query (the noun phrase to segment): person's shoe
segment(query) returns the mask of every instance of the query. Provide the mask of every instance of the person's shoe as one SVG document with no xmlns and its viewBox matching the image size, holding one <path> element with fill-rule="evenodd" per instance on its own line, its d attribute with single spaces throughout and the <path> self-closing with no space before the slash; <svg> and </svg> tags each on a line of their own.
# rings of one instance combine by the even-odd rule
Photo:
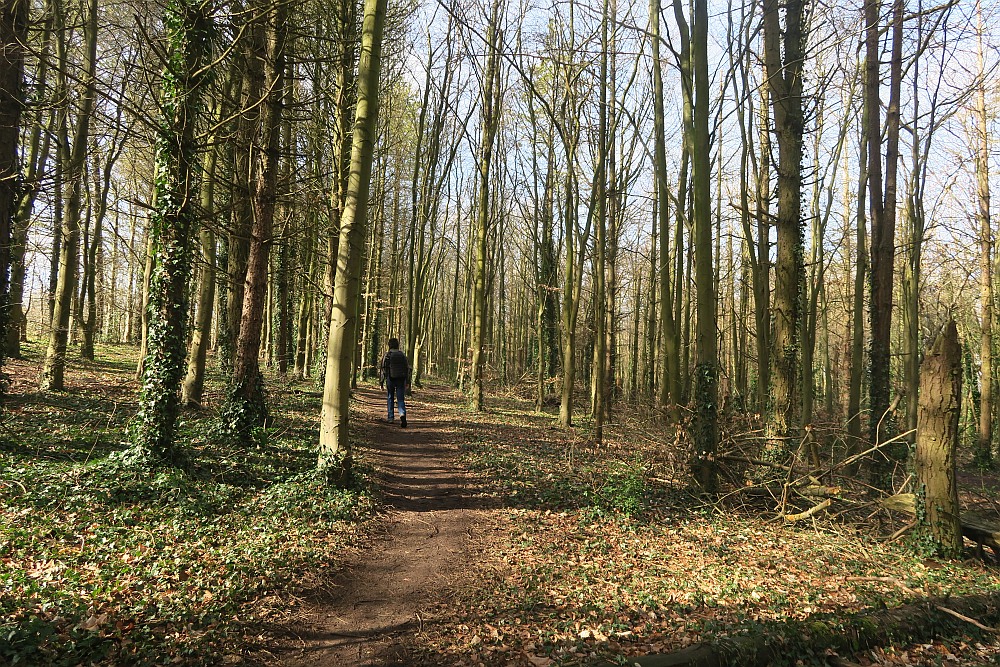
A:
<svg viewBox="0 0 1000 667">
<path fill-rule="evenodd" d="M 407 422 L 405 414 L 400 416 L 400 423 L 402 428 L 406 428 L 407 424 Z"/>
</svg>

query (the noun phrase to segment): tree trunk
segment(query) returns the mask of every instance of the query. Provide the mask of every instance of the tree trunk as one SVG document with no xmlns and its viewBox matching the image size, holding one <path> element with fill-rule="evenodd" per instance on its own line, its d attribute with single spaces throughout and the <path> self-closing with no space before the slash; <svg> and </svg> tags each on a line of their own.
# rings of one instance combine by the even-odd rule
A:
<svg viewBox="0 0 1000 667">
<path fill-rule="evenodd" d="M 195 192 L 198 174 L 196 132 L 202 89 L 206 74 L 204 66 L 210 57 L 211 18 L 202 3 L 187 1 L 168 5 L 163 22 L 168 28 L 166 36 L 168 51 L 163 83 L 162 102 L 164 116 L 160 121 L 157 143 L 155 208 L 152 213 L 150 235 L 155 263 L 151 276 L 149 291 L 148 349 L 144 369 L 133 444 L 140 454 L 161 463 L 178 464 L 182 455 L 173 438 L 179 407 L 179 389 L 183 375 L 186 349 L 187 286 L 190 276 L 193 230 L 196 223 Z"/>
<path fill-rule="evenodd" d="M 661 365 L 657 386 L 659 408 L 676 420 L 676 405 L 680 402 L 675 381 L 677 360 L 677 328 L 672 309 L 670 271 L 673 266 L 670 260 L 669 243 L 670 217 L 669 184 L 667 170 L 663 82 L 660 49 L 660 22 L 661 0 L 650 0 L 650 24 L 652 55 L 654 130 L 654 168 L 656 183 L 656 195 L 657 227 L 659 231 L 658 245 L 655 251 L 659 257 L 656 263 L 659 269 L 658 277 L 659 324 L 661 332 L 661 345 L 659 353 Z M 682 37 L 682 48 L 686 48 L 687 41 Z"/>
<path fill-rule="evenodd" d="M 227 429 L 245 440 L 249 439 L 252 429 L 265 424 L 268 414 L 259 362 L 265 306 L 268 290 L 268 264 L 273 235 L 279 160 L 281 118 L 285 95 L 286 51 L 289 6 L 283 2 L 268 2 L 259 8 L 260 14 L 251 27 L 251 46 L 253 67 L 248 72 L 248 77 L 264 77 L 263 84 L 251 83 L 250 88 L 267 91 L 260 111 L 257 135 L 263 144 L 256 148 L 251 171 L 253 222 L 251 233 L 242 311 L 233 364 L 233 374 L 223 418 Z"/>
<path fill-rule="evenodd" d="M 19 188 L 19 153 L 21 117 L 24 104 L 23 88 L 25 49 L 27 34 L 28 4 L 27 0 L 6 1 L 0 9 L 0 332 L 6 331 L 12 319 L 10 315 L 9 282 L 11 263 L 11 240 Z M 0 344 L 0 367 L 8 353 Z M 17 324 L 21 323 L 17 312 Z"/>
<path fill-rule="evenodd" d="M 13 358 L 20 358 L 20 342 L 27 339 L 27 319 L 24 304 L 24 285 L 26 274 L 25 258 L 29 231 L 35 202 L 40 189 L 39 176 L 43 171 L 49 155 L 54 124 L 58 114 L 52 111 L 43 137 L 43 112 L 40 107 L 35 114 L 27 144 L 24 179 L 17 195 L 17 206 L 12 224 L 10 258 L 9 318 L 7 323 L 6 356 Z M 48 92 L 47 83 L 51 53 L 51 35 L 55 9 L 51 0 L 46 5 L 44 25 L 41 37 L 42 50 L 35 75 L 37 96 L 41 100 Z M 0 85 L 0 90 L 11 91 L 4 101 L 16 102 L 18 114 L 22 112 L 24 103 L 22 90 L 24 69 L 23 54 L 13 53 L 9 45 L 4 47 L 6 62 L 0 69 L 16 79 Z M 7 34 L 13 37 L 16 50 L 27 40 L 27 2 L 20 1 L 12 4 L 12 23 L 4 22 L 4 45 L 9 44 Z M 22 119 L 11 117 L 1 122 L 4 128 L 11 128 L 16 141 L 16 126 Z M 13 185 L 14 181 L 4 177 L 1 183 Z"/>
<path fill-rule="evenodd" d="M 487 243 L 491 216 L 490 177 L 496 136 L 499 125 L 500 103 L 499 24 L 500 0 L 493 0 L 486 40 L 487 56 L 483 75 L 481 144 L 479 149 L 478 164 L 479 187 L 478 198 L 474 293 L 473 297 L 474 307 L 472 334 L 471 400 L 473 409 L 478 412 L 484 410 L 484 382 L 487 305 L 486 301 Z"/>
<path fill-rule="evenodd" d="M 886 121 L 886 145 L 884 181 L 880 138 L 882 134 L 879 93 L 881 80 L 879 71 L 880 51 L 879 0 L 865 0 L 866 42 L 866 103 L 868 118 L 868 167 L 872 233 L 871 244 L 871 292 L 870 315 L 871 326 L 870 367 L 870 439 L 873 444 L 887 440 L 895 430 L 893 417 L 890 413 L 890 358 L 895 242 L 896 203 L 896 181 L 900 120 L 900 91 L 902 75 L 903 0 L 893 0 L 889 98 Z M 875 460 L 871 472 L 873 482 L 883 488 L 889 488 L 894 467 L 905 458 L 905 443 L 882 449 L 886 456 Z"/>
<path fill-rule="evenodd" d="M 692 428 L 693 450 L 691 464 L 695 479 L 704 492 L 713 493 L 716 488 L 716 469 L 714 456 L 718 441 L 718 336 L 716 314 L 716 296 L 713 254 L 711 195 L 711 147 L 709 129 L 709 106 L 710 86 L 708 72 L 708 0 L 694 0 L 691 29 L 692 66 L 694 87 L 694 103 L 692 128 L 692 189 L 695 280 L 697 295 L 697 313 L 696 334 L 697 350 L 694 386 L 694 418 Z"/>
<path fill-rule="evenodd" d="M 67 160 L 64 170 L 64 177 L 69 179 L 69 191 L 65 206 L 62 228 L 59 233 L 62 238 L 59 259 L 59 269 L 49 341 L 42 373 L 41 387 L 43 391 L 60 391 L 64 389 L 64 374 L 73 298 L 76 287 L 81 215 L 83 206 L 83 173 L 87 152 L 90 124 L 96 96 L 96 82 L 98 7 L 97 0 L 89 0 L 85 35 L 85 57 L 80 79 L 82 83 L 80 109 L 76 119 L 76 132 L 68 155 L 63 151 Z M 63 21 L 61 14 L 57 19 L 56 31 L 60 33 L 57 45 L 57 59 L 61 64 L 59 74 L 61 90 L 68 90 L 65 67 L 67 60 Z"/>
<path fill-rule="evenodd" d="M 314 237 L 306 240 L 303 261 L 306 267 L 299 292 L 299 303 L 296 328 L 296 339 L 293 378 L 300 380 L 308 376 L 307 357 L 308 330 L 310 317 L 313 307 L 314 283 L 316 275 L 316 270 L 318 251 L 314 246 L 316 241 Z"/>
<path fill-rule="evenodd" d="M 988 116 L 985 98 L 985 71 L 982 38 L 984 28 L 983 24 L 981 4 L 977 1 L 977 57 L 979 78 L 976 93 L 976 126 L 977 148 L 975 164 L 977 180 L 977 214 L 980 230 L 981 309 L 980 378 L 980 416 L 978 434 L 974 457 L 976 464 L 983 468 L 991 468 L 993 464 L 993 333 L 994 305 L 993 282 L 993 247 L 990 202 L 990 189 L 989 166 L 990 150 L 988 126 Z"/>
<path fill-rule="evenodd" d="M 921 366 L 920 391 L 915 454 L 915 465 L 917 480 L 918 533 L 924 545 L 943 557 L 960 557 L 963 545 L 956 479 L 956 454 L 960 433 L 962 377 L 962 354 L 955 322 L 951 320 L 926 355 Z"/>
<path fill-rule="evenodd" d="M 211 141 L 204 168 L 204 178 L 201 189 L 201 207 L 205 216 L 200 239 L 203 263 L 201 268 L 196 317 L 189 350 L 187 372 L 182 385 L 182 403 L 189 406 L 200 406 L 202 402 L 207 354 L 210 343 L 213 312 L 215 305 L 217 252 L 215 235 L 209 225 L 214 215 L 215 186 L 217 175 L 216 170 L 219 147 Z M 221 107 L 217 102 L 216 112 L 213 116 L 218 118 Z"/>
<path fill-rule="evenodd" d="M 281 119 L 281 142 L 284 152 L 281 177 L 282 199 L 279 205 L 281 229 L 277 276 L 277 317 L 274 323 L 277 329 L 274 339 L 275 356 L 279 375 L 285 378 L 293 352 L 292 345 L 292 308 L 290 288 L 292 258 L 290 245 L 294 230 L 291 197 L 293 166 L 297 158 L 292 120 L 286 112 Z M 284 108 L 291 109 L 294 103 L 294 84 L 290 83 L 285 86 Z M 292 82 L 294 78 L 294 69 L 290 57 L 286 61 L 285 81 Z M 288 49 L 290 54 L 295 55 L 294 40 L 290 39 Z"/>
<path fill-rule="evenodd" d="M 861 402 L 865 366 L 864 353 L 864 327 L 865 283 L 868 267 L 867 228 L 865 212 L 868 154 L 867 139 L 868 125 L 867 121 L 868 107 L 866 103 L 862 111 L 861 128 L 861 138 L 859 146 L 859 170 L 854 224 L 856 235 L 853 294 L 851 314 L 851 335 L 847 417 L 848 451 L 852 454 L 860 453 L 862 446 L 862 427 Z"/>
<path fill-rule="evenodd" d="M 776 218 L 777 248 L 773 310 L 774 328 L 771 355 L 772 362 L 769 419 L 769 443 L 765 455 L 770 460 L 782 460 L 797 439 L 801 411 L 800 372 L 800 339 L 804 282 L 803 231 L 801 216 L 801 163 L 803 152 L 802 71 L 805 54 L 803 29 L 805 8 L 803 0 L 790 0 L 785 4 L 785 22 L 782 30 L 778 1 L 764 0 L 764 47 L 767 79 L 778 145 L 778 210 Z"/>
<path fill-rule="evenodd" d="M 369 193 L 378 113 L 382 36 L 388 0 L 365 0 L 350 176 L 345 207 L 340 222 L 340 238 L 337 261 L 338 267 L 329 337 L 319 440 L 318 468 L 332 482 L 345 482 L 350 479 L 352 463 L 352 446 L 349 436 L 349 414 L 350 386 L 358 331 L 357 312 Z"/>
</svg>

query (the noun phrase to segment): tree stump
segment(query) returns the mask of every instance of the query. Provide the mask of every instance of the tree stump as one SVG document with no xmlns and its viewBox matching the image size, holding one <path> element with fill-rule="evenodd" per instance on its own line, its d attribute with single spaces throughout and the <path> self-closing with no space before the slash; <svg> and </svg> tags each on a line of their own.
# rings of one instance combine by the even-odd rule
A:
<svg viewBox="0 0 1000 667">
<path fill-rule="evenodd" d="M 950 321 L 926 355 L 920 370 L 920 387 L 918 407 L 915 462 L 917 481 L 916 493 L 917 531 L 918 539 L 929 549 L 942 556 L 953 557 L 959 556 L 963 547 L 956 479 L 956 452 L 959 435 L 962 381 L 961 366 L 961 353 L 955 321 Z"/>
</svg>

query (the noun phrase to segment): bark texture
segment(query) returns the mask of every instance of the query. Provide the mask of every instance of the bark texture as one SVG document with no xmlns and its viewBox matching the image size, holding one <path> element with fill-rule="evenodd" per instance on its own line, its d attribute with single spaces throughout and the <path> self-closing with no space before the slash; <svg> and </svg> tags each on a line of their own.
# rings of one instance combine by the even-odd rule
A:
<svg viewBox="0 0 1000 667">
<path fill-rule="evenodd" d="M 351 168 L 345 207 L 341 218 L 335 290 L 329 336 L 319 439 L 318 468 L 332 482 L 345 482 L 351 477 L 352 448 L 349 436 L 349 411 L 350 389 L 358 330 L 358 309 L 360 278 L 366 231 L 368 202 L 379 105 L 379 79 L 381 67 L 381 47 L 387 0 L 365 0 L 359 68 L 357 100 L 351 160 Z"/>
<path fill-rule="evenodd" d="M 959 437 L 959 421 L 961 413 L 962 371 L 962 352 L 955 322 L 951 321 L 926 354 L 921 367 L 920 388 L 915 457 L 917 484 L 918 538 L 931 550 L 942 556 L 955 557 L 960 555 L 963 546 L 956 478 L 956 453 Z"/>
</svg>

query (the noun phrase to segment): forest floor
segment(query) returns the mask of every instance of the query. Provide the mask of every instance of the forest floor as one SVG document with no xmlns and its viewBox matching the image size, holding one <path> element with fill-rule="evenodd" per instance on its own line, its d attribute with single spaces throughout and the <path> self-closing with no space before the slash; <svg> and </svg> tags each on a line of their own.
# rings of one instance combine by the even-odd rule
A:
<svg viewBox="0 0 1000 667">
<path fill-rule="evenodd" d="M 459 393 L 437 382 L 418 388 L 408 402 L 409 428 L 385 423 L 383 394 L 372 384 L 361 384 L 352 409 L 358 476 L 356 489 L 330 490 L 312 473 L 320 396 L 312 381 L 293 383 L 268 376 L 274 421 L 249 449 L 219 436 L 213 410 L 185 411 L 178 436 L 192 459 L 187 471 L 134 470 L 119 456 L 135 406 L 134 351 L 125 347 L 101 347 L 97 362 L 72 362 L 66 393 L 42 395 L 35 390 L 42 350 L 29 345 L 25 360 L 10 363 L 13 381 L 0 449 L 0 665 L 237 664 L 289 667 L 371 665 L 581 666 L 670 651 L 715 638 L 757 632 L 784 639 L 789 664 L 828 664 L 968 666 L 1000 663 L 1000 638 L 961 621 L 925 636 L 837 656 L 795 640 L 811 623 L 832 622 L 849 633 L 872 611 L 945 595 L 955 598 L 1000 591 L 1000 568 L 977 559 L 947 561 L 918 557 L 906 539 L 886 539 L 908 520 L 847 496 L 817 518 L 792 524 L 773 521 L 774 509 L 732 476 L 723 499 L 706 500 L 691 492 L 686 479 L 684 446 L 656 430 L 651 419 L 623 411 L 616 413 L 601 448 L 592 443 L 586 418 L 567 430 L 515 392 L 489 396 L 487 413 L 473 414 Z M 1000 515 L 998 475 L 963 472 L 962 503 L 995 520 Z M 221 377 L 214 371 L 206 403 L 216 407 L 222 399 Z M 727 443 L 743 426 L 726 425 Z"/>
</svg>

